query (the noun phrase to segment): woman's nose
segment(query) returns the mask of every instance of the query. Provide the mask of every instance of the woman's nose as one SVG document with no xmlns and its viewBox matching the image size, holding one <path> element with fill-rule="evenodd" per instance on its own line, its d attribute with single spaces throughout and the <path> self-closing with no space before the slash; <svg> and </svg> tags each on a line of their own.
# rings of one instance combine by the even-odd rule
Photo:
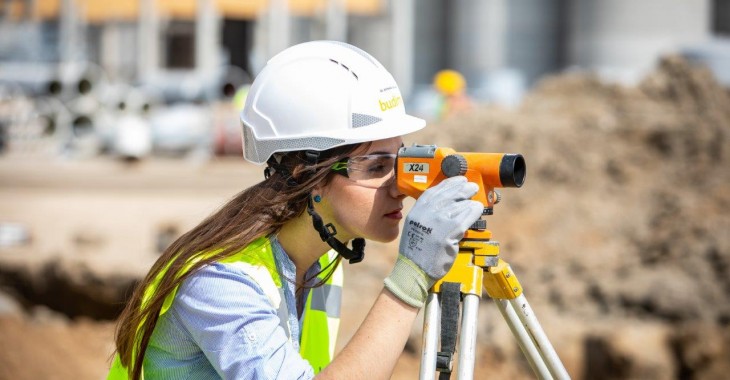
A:
<svg viewBox="0 0 730 380">
<path fill-rule="evenodd" d="M 397 179 L 395 175 L 394 175 L 388 180 L 386 185 L 390 196 L 394 198 L 404 198 L 405 196 L 398 188 L 397 183 Z"/>
</svg>

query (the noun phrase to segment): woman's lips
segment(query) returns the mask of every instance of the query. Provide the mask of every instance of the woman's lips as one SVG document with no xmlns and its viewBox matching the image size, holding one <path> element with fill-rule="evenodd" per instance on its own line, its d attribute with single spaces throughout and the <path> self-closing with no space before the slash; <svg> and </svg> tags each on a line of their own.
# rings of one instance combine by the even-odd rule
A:
<svg viewBox="0 0 730 380">
<path fill-rule="evenodd" d="M 397 209 L 395 210 L 390 212 L 384 215 L 384 216 L 388 218 L 400 220 L 403 216 L 401 212 L 402 209 Z"/>
</svg>

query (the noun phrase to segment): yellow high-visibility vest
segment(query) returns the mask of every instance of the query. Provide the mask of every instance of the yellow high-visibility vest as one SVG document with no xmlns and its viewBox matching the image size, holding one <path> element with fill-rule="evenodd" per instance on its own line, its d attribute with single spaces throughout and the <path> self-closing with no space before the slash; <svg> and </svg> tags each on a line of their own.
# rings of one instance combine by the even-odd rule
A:
<svg viewBox="0 0 730 380">
<path fill-rule="evenodd" d="M 319 373 L 333 358 L 339 323 L 343 277 L 343 267 L 339 265 L 323 286 L 310 289 L 303 312 L 300 342 L 300 355 L 312 365 L 315 373 Z M 273 250 L 269 239 L 261 236 L 241 251 L 219 262 L 237 267 L 245 272 L 261 287 L 280 318 L 280 325 L 286 327 L 287 336 L 292 339 L 289 323 L 289 311 L 284 295 L 284 285 L 276 267 Z M 129 378 L 127 369 L 122 365 L 118 354 L 116 354 L 108 375 L 107 380 L 125 380 Z M 166 267 L 145 290 L 142 303 L 146 304 L 151 299 L 167 269 Z M 331 249 L 319 259 L 320 267 L 325 268 L 336 259 L 337 253 Z M 159 315 L 163 315 L 171 306 L 177 291 L 176 287 L 165 299 Z M 187 272 L 194 263 L 202 258 L 187 263 L 181 274 Z M 321 280 L 327 273 L 318 275 Z"/>
</svg>

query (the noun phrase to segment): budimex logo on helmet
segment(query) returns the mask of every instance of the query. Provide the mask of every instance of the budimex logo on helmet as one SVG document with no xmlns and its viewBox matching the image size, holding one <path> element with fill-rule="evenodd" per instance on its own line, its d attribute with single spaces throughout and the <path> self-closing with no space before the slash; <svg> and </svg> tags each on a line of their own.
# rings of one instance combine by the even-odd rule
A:
<svg viewBox="0 0 730 380">
<path fill-rule="evenodd" d="M 383 101 L 378 99 L 381 111 L 386 111 L 390 109 L 392 109 L 400 105 L 401 100 L 401 96 L 394 96 L 389 100 Z"/>
</svg>

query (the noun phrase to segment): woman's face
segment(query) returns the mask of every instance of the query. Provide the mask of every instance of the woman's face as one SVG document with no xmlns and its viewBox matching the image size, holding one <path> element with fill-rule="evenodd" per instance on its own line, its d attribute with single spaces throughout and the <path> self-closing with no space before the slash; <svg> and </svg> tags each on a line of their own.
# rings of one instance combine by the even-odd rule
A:
<svg viewBox="0 0 730 380">
<path fill-rule="evenodd" d="M 344 176 L 335 175 L 329 183 L 319 190 L 323 200 L 315 205 L 317 211 L 322 217 L 325 224 L 333 223 L 337 230 L 337 239 L 344 242 L 359 237 L 381 242 L 390 242 L 397 238 L 400 230 L 399 223 L 403 216 L 402 212 L 404 195 L 398 191 L 394 177 L 384 182 L 382 186 L 377 188 L 365 186 Z M 395 154 L 402 145 L 401 136 L 372 142 L 366 150 L 364 146 L 352 152 L 351 157 L 376 154 Z"/>
</svg>

